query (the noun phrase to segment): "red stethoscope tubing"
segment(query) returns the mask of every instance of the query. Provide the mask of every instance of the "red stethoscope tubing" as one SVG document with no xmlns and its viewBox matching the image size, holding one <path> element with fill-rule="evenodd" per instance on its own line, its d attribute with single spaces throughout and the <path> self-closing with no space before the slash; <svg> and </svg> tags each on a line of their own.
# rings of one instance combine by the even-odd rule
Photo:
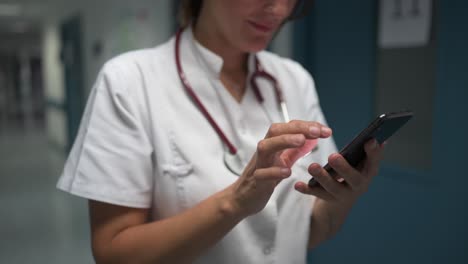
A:
<svg viewBox="0 0 468 264">
<path fill-rule="evenodd" d="M 230 153 L 234 156 L 237 152 L 237 149 L 227 137 L 207 110 L 199 98 L 194 91 L 188 80 L 184 71 L 183 70 L 180 57 L 180 45 L 181 35 L 184 29 L 180 28 L 177 33 L 175 40 L 175 57 L 178 74 L 184 88 L 193 101 L 199 109 L 216 132 L 223 142 L 228 148 Z M 257 57 L 255 55 L 255 71 L 252 75 L 250 81 L 253 90 L 258 102 L 263 103 L 264 99 L 260 92 L 257 84 L 255 78 L 259 77 L 264 78 L 270 81 L 273 85 L 275 90 L 276 96 L 277 101 L 279 105 L 284 105 L 284 100 L 283 95 L 281 90 L 276 79 L 270 74 L 263 70 Z"/>
</svg>

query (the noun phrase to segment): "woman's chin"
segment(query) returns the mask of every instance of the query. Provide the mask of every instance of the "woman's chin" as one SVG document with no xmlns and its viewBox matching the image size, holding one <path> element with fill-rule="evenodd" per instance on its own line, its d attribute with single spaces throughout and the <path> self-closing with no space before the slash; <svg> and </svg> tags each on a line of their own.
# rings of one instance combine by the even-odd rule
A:
<svg viewBox="0 0 468 264">
<path fill-rule="evenodd" d="M 248 52 L 253 53 L 261 51 L 266 49 L 268 46 L 270 42 L 270 39 L 266 40 L 256 41 L 249 43 L 248 48 L 247 47 Z"/>
</svg>

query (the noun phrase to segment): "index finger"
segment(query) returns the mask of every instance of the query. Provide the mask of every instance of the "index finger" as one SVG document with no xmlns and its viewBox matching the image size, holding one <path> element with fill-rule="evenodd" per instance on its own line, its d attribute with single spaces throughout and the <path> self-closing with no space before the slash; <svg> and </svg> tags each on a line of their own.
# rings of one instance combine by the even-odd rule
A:
<svg viewBox="0 0 468 264">
<path fill-rule="evenodd" d="M 268 138 L 286 134 L 303 134 L 307 139 L 326 138 L 332 136 L 332 131 L 329 127 L 319 123 L 311 121 L 294 120 L 287 123 L 275 123 L 271 125 L 265 137 Z"/>
</svg>

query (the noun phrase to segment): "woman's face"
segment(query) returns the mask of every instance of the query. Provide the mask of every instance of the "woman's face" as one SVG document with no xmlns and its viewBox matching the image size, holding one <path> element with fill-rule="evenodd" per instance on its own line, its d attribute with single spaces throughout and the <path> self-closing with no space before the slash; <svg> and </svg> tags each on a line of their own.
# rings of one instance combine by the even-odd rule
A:
<svg viewBox="0 0 468 264">
<path fill-rule="evenodd" d="M 209 32 L 214 33 L 235 48 L 243 52 L 255 52 L 266 48 L 271 39 L 291 13 L 296 5 L 297 0 L 204 0 L 200 20 L 204 19 L 210 23 L 204 23 L 212 28 L 203 29 Z"/>
</svg>

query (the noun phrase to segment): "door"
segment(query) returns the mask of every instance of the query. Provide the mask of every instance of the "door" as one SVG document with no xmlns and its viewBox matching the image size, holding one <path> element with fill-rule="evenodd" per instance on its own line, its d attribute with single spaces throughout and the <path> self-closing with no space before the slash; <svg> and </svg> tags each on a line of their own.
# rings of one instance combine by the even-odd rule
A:
<svg viewBox="0 0 468 264">
<path fill-rule="evenodd" d="M 69 151 L 77 134 L 84 106 L 84 93 L 83 66 L 82 37 L 82 26 L 81 17 L 77 15 L 63 22 L 60 28 L 62 44 L 62 57 L 64 68 L 65 90 L 65 108 L 67 120 L 67 149 Z"/>
</svg>

